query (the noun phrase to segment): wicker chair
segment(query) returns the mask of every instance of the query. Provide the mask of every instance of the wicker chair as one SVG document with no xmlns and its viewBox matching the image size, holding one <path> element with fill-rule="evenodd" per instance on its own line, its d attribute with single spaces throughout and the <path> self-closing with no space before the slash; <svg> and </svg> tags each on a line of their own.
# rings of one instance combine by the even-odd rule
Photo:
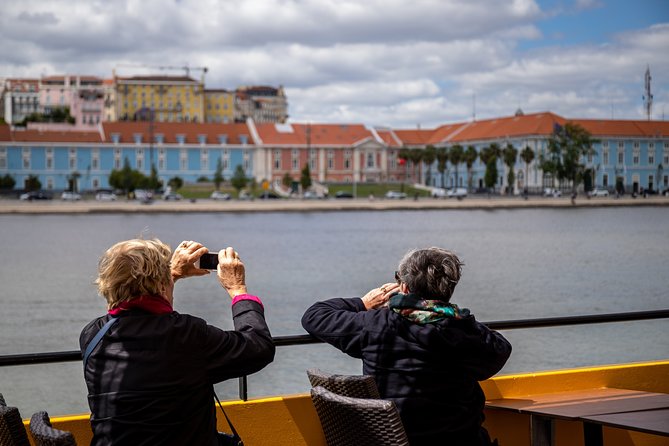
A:
<svg viewBox="0 0 669 446">
<path fill-rule="evenodd" d="M 55 429 L 51 426 L 50 419 L 48 413 L 44 411 L 36 412 L 31 418 L 30 423 L 30 431 L 36 446 L 76 446 L 76 442 L 72 433 L 66 431 Z"/>
<path fill-rule="evenodd" d="M 409 442 L 397 409 L 394 402 L 386 400 L 344 397 L 331 392 L 320 386 L 311 389 L 311 397 L 322 425 L 326 441 L 328 446 L 408 446 Z"/>
<path fill-rule="evenodd" d="M 308 369 L 307 374 L 312 387 L 321 386 L 330 391 L 339 395 L 356 398 L 368 398 L 379 399 L 380 395 L 373 377 L 364 375 L 346 375 L 330 374 L 317 369 Z"/>
<path fill-rule="evenodd" d="M 28 437 L 18 409 L 19 408 L 6 406 L 6 403 L 1 393 L 0 396 L 0 445 L 5 446 L 28 446 L 30 445 Z"/>
</svg>

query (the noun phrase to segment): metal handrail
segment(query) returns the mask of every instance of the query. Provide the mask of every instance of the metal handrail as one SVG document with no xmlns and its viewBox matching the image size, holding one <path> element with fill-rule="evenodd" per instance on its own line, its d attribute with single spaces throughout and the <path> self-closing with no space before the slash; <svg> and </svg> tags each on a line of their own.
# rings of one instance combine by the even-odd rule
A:
<svg viewBox="0 0 669 446">
<path fill-rule="evenodd" d="M 572 316 L 484 322 L 485 325 L 494 330 L 504 330 L 553 327 L 618 322 L 660 319 L 669 317 L 669 309 L 633 312 Z M 0 355 L 0 367 L 78 361 L 82 361 L 82 354 L 80 350 L 72 351 L 50 352 L 7 355 Z M 310 335 L 292 335 L 272 337 L 274 344 L 278 347 L 323 343 L 324 342 Z M 246 376 L 241 376 L 239 380 L 239 395 L 241 400 L 247 401 L 248 389 Z"/>
</svg>

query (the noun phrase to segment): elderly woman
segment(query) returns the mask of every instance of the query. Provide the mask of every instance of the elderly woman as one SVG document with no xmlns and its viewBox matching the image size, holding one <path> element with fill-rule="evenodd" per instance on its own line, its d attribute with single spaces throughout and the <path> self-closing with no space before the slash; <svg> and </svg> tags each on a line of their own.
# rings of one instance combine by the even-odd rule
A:
<svg viewBox="0 0 669 446">
<path fill-rule="evenodd" d="M 500 370 L 510 355 L 511 345 L 500 335 L 475 320 L 468 310 L 459 308 L 449 302 L 461 275 L 461 263 L 454 253 L 438 248 L 411 250 L 402 259 L 395 275 L 396 281 L 371 290 L 362 298 L 338 298 L 316 303 L 307 310 L 302 319 L 302 325 L 310 334 L 363 361 L 363 373 L 374 377 L 382 397 L 396 402 L 412 446 L 431 445 L 476 446 L 491 444 L 483 425 L 484 394 L 478 382 L 492 376 Z"/>
<path fill-rule="evenodd" d="M 225 331 L 210 325 L 200 318 L 173 311 L 174 282 L 183 278 L 206 275 L 209 271 L 197 268 L 194 263 L 208 250 L 202 244 L 184 240 L 172 254 L 168 246 L 155 240 L 128 240 L 116 244 L 106 251 L 99 262 L 98 291 L 107 301 L 108 314 L 94 320 L 83 329 L 80 338 L 80 346 L 85 357 L 84 369 L 93 433 L 92 445 L 217 445 L 217 434 L 213 383 L 256 372 L 273 360 L 275 349 L 264 316 L 263 304 L 258 297 L 247 294 L 244 265 L 232 247 L 219 252 L 217 272 L 219 282 L 232 299 L 232 314 L 235 331 Z"/>
</svg>

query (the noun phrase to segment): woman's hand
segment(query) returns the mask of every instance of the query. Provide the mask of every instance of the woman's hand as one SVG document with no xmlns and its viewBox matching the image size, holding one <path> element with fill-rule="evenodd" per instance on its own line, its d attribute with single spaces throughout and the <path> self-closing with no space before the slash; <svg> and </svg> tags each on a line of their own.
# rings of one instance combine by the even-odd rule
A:
<svg viewBox="0 0 669 446">
<path fill-rule="evenodd" d="M 231 298 L 241 294 L 246 294 L 247 290 L 245 282 L 245 267 L 238 254 L 232 247 L 228 247 L 224 250 L 220 250 L 218 258 L 219 262 L 217 270 L 219 281 L 229 294 Z"/>
<path fill-rule="evenodd" d="M 369 291 L 362 299 L 363 302 L 367 310 L 379 308 L 387 304 L 391 296 L 399 291 L 399 285 L 396 283 L 387 283 L 378 288 L 375 288 Z"/>
<path fill-rule="evenodd" d="M 208 249 L 201 244 L 193 241 L 184 241 L 174 250 L 170 264 L 172 278 L 175 282 L 179 279 L 194 276 L 200 276 L 209 274 L 209 271 L 205 269 L 196 268 L 194 264 L 202 255 L 208 252 Z"/>
</svg>

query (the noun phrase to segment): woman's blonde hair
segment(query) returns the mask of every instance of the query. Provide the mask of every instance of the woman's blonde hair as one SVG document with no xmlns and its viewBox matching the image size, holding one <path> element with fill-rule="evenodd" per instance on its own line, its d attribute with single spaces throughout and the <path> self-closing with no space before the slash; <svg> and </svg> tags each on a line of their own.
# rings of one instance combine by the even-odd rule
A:
<svg viewBox="0 0 669 446">
<path fill-rule="evenodd" d="M 170 263 L 171 253 L 169 246 L 156 239 L 147 240 L 139 239 L 133 239 L 117 243 L 109 248 L 101 258 L 98 265 L 98 277 L 95 282 L 97 286 L 99 294 L 107 300 L 109 310 L 115 308 L 122 302 L 131 300 L 142 295 L 158 295 L 162 294 L 171 281 Z"/>
</svg>

